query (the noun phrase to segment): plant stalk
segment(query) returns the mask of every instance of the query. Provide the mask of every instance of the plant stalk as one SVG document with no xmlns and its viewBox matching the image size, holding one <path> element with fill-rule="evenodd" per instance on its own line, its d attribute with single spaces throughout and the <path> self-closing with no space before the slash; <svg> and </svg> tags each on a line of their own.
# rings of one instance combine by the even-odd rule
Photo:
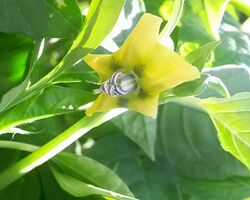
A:
<svg viewBox="0 0 250 200">
<path fill-rule="evenodd" d="M 160 34 L 160 40 L 167 40 L 173 31 L 177 24 L 182 14 L 184 3 L 185 0 L 175 0 L 173 11 L 167 23 L 163 29 L 162 30 Z"/>
<path fill-rule="evenodd" d="M 113 118 L 121 114 L 127 110 L 125 109 L 114 109 L 109 112 L 105 113 L 97 113 L 90 117 L 85 117 L 55 138 L 49 142 L 14 165 L 8 168 L 0 174 L 0 190 L 4 188 L 12 183 L 19 178 L 35 168 L 41 165 L 62 151 L 82 136 L 92 129 Z M 23 147 L 23 150 L 35 150 L 36 147 L 32 146 L 27 147 Z M 13 148 L 17 148 L 22 149 L 21 146 L 13 143 Z M 3 141 L 0 145 L 5 145 Z"/>
</svg>

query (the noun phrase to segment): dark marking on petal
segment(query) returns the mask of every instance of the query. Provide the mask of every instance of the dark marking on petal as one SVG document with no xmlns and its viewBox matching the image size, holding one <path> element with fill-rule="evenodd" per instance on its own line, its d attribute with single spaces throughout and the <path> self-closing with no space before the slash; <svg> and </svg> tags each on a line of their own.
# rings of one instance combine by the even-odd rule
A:
<svg viewBox="0 0 250 200">
<path fill-rule="evenodd" d="M 122 68 L 123 68 L 122 65 L 113 58 L 112 59 L 111 63 L 110 68 L 115 72 Z"/>
<path fill-rule="evenodd" d="M 145 69 L 146 67 L 146 65 L 141 65 L 143 66 L 135 66 L 134 68 L 134 72 L 138 77 L 142 77 Z"/>
<path fill-rule="evenodd" d="M 121 107 L 127 107 L 128 105 L 129 99 L 125 97 L 120 97 L 118 100 L 118 106 Z"/>
<path fill-rule="evenodd" d="M 150 96 L 145 90 L 141 89 L 140 90 L 138 94 L 138 98 L 143 98 L 141 99 L 146 98 L 150 97 Z"/>
</svg>

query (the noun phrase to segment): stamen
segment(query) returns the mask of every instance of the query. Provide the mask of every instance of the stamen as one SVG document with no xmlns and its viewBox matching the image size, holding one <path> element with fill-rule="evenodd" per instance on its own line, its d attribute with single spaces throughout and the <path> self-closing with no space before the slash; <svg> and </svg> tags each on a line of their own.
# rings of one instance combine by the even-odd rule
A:
<svg viewBox="0 0 250 200">
<path fill-rule="evenodd" d="M 120 83 L 120 87 L 123 91 L 127 91 L 128 93 L 134 91 L 136 89 L 137 85 L 135 77 L 132 75 L 125 75 L 121 81 Z"/>
<path fill-rule="evenodd" d="M 103 82 L 100 88 L 101 92 L 105 94 L 107 94 L 111 96 L 120 96 L 125 95 L 129 93 L 134 91 L 137 87 L 137 85 L 135 77 L 131 74 L 127 75 L 120 72 L 115 72 L 111 77 L 111 78 Z"/>
</svg>

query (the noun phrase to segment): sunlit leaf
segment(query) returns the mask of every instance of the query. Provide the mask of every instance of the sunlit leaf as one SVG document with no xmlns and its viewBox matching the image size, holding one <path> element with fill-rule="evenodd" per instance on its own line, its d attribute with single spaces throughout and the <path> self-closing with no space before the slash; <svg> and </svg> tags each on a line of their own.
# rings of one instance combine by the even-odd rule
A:
<svg viewBox="0 0 250 200">
<path fill-rule="evenodd" d="M 106 196 L 114 197 L 111 191 L 132 197 L 134 196 L 130 191 L 126 184 L 113 172 L 108 168 L 102 165 L 94 160 L 84 156 L 78 156 L 73 154 L 69 154 L 63 153 L 65 154 L 61 154 L 54 158 L 53 162 L 57 165 L 58 169 L 60 169 L 61 173 L 56 171 L 52 170 L 56 178 L 63 189 L 70 193 L 74 196 L 87 196 L 93 194 L 98 194 Z M 83 188 L 77 192 L 77 190 L 72 193 L 69 191 L 75 187 Z M 121 195 L 120 199 L 130 199 L 127 197 L 122 197 Z M 105 192 L 105 189 L 110 190 Z"/>
<path fill-rule="evenodd" d="M 94 195 L 92 194 L 102 195 L 114 198 L 117 196 L 118 199 L 135 199 L 133 195 L 127 186 L 112 170 L 92 159 L 85 156 L 81 156 L 69 153 L 61 153 L 53 158 L 50 164 L 54 163 L 53 164 L 52 170 L 55 177 L 58 182 L 63 189 L 74 196 L 78 197 L 85 196 Z M 30 152 L 36 151 L 40 147 L 36 146 L 18 142 L 6 141 L 0 141 L 0 148 L 14 149 L 19 150 Z M 47 171 L 46 178 L 52 179 L 50 176 L 50 172 L 42 168 L 42 172 Z"/>
<path fill-rule="evenodd" d="M 216 66 L 228 64 L 235 64 L 239 65 L 250 66 L 250 61 L 249 57 L 250 53 L 250 35 L 247 33 L 242 31 L 239 22 L 235 21 L 233 18 L 228 15 L 224 15 L 223 21 L 220 32 L 221 34 L 221 43 L 215 51 L 215 60 L 214 65 Z"/>
<path fill-rule="evenodd" d="M 191 52 L 185 57 L 187 61 L 191 63 L 195 66 L 201 71 L 203 67 L 204 67 L 207 62 L 209 57 L 214 50 L 219 44 L 221 42 L 217 41 L 215 41 L 213 42 L 207 43 L 207 44 Z"/>
<path fill-rule="evenodd" d="M 73 89 L 57 86 L 52 86 L 44 91 L 44 92 L 30 99 L 25 101 L 6 111 L 0 113 L 0 119 L 1 117 L 0 125 L 0 129 L 2 133 L 7 129 L 23 124 L 45 118 L 51 117 L 57 115 L 64 114 L 72 112 L 76 112 L 84 108 L 80 108 L 94 99 L 94 95 L 90 93 L 81 90 Z"/>
<path fill-rule="evenodd" d="M 108 190 L 89 184 L 72 177 L 65 174 L 63 174 L 56 170 L 52 168 L 53 173 L 55 177 L 59 184 L 62 188 L 64 190 L 72 195 L 76 197 L 83 197 L 91 195 L 99 195 L 109 197 L 113 199 L 122 200 L 134 200 L 136 199 L 128 196 L 127 196 Z"/>
<path fill-rule="evenodd" d="M 206 74 L 201 74 L 201 78 L 196 80 L 184 83 L 166 92 L 167 94 L 172 95 L 181 96 L 179 97 L 186 96 L 197 96 L 202 93 L 207 84 L 208 75 Z"/>
<path fill-rule="evenodd" d="M 0 190 L 6 187 L 16 180 L 40 165 L 52 158 L 73 143 L 82 136 L 86 133 L 92 129 L 124 112 L 125 110 L 121 110 L 117 109 L 119 110 L 114 110 L 107 113 L 99 113 L 90 117 L 85 117 L 66 130 L 58 136 L 46 144 L 36 151 L 21 160 L 14 165 L 8 168 L 4 171 L 0 173 Z"/>
<path fill-rule="evenodd" d="M 159 142 L 161 144 L 163 153 L 166 155 L 172 165 L 173 165 L 180 175 L 192 179 L 217 180 L 221 180 L 234 175 L 237 176 L 250 175 L 247 169 L 233 157 L 231 156 L 222 149 L 217 138 L 217 132 L 208 116 L 205 112 L 190 106 L 176 103 L 170 103 L 162 106 L 159 118 L 159 131 L 160 135 Z"/>
<path fill-rule="evenodd" d="M 1 15 L 0 22 L 0 31 L 7 33 L 22 33 L 35 39 L 40 39 L 46 37 L 71 37 L 77 34 L 82 24 L 82 17 L 79 9 L 75 1 L 61 0 L 44 0 L 38 1 L 30 0 L 26 0 L 12 1 L 4 0 L 0 2 L 0 11 Z"/>
<path fill-rule="evenodd" d="M 204 72 L 205 73 L 218 78 L 223 82 L 227 89 L 230 95 L 234 95 L 241 92 L 250 92 L 250 86 L 249 88 L 250 82 L 250 72 L 249 68 L 245 66 L 233 65 L 226 65 L 222 66 L 217 66 L 219 67 L 205 69 Z M 214 96 L 218 97 L 222 97 L 217 92 L 208 87 L 202 92 L 201 96 L 202 98 L 206 98 Z"/>
<path fill-rule="evenodd" d="M 104 39 L 111 31 L 115 24 L 123 7 L 125 0 L 92 0 L 88 13 L 85 20 L 83 29 L 74 42 L 72 47 L 68 55 L 65 60 L 66 63 L 74 64 L 77 61 L 85 56 L 96 48 Z"/>
<path fill-rule="evenodd" d="M 224 149 L 232 154 L 249 168 L 250 168 L 250 124 L 249 122 L 250 118 L 250 112 L 249 108 L 250 102 L 250 93 L 240 93 L 230 98 L 222 99 L 211 98 L 203 102 L 203 104 L 208 111 L 218 131 L 218 136 L 221 143 Z"/>
<path fill-rule="evenodd" d="M 221 23 L 222 19 L 228 0 L 216 0 L 218 1 L 210 0 L 189 0 L 184 11 L 183 17 L 181 19 L 182 26 L 179 32 L 180 40 L 188 42 L 197 42 L 201 44 L 206 43 L 210 41 L 217 40 L 220 38 L 219 33 L 219 27 Z"/>
</svg>

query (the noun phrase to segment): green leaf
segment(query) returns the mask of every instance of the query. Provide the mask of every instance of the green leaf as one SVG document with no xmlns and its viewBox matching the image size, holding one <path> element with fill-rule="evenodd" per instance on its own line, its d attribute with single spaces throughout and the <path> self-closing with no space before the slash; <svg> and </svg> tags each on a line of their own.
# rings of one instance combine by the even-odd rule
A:
<svg viewBox="0 0 250 200">
<path fill-rule="evenodd" d="M 86 196 L 91 194 L 91 193 L 95 194 L 106 195 L 110 196 L 110 191 L 133 197 L 133 195 L 125 183 L 111 170 L 105 166 L 99 163 L 94 160 L 84 156 L 79 156 L 72 154 L 67 153 L 63 153 L 54 158 L 53 161 L 63 174 L 52 170 L 56 178 L 59 183 L 66 191 L 70 193 L 70 189 L 68 184 L 66 180 L 64 181 L 63 179 L 68 179 L 70 183 L 71 181 L 75 182 L 75 187 L 79 183 L 79 187 L 83 187 L 83 190 L 78 192 L 80 192 L 79 196 Z M 104 189 L 109 190 L 109 192 L 101 194 L 101 188 Z M 88 187 L 88 184 L 92 184 L 92 186 Z M 77 193 L 73 193 L 76 194 L 72 196 L 78 196 Z M 61 185 L 62 183 L 66 188 Z M 68 186 L 65 186 L 66 183 Z M 88 191 L 90 192 L 88 195 Z"/>
<path fill-rule="evenodd" d="M 1 84 L 0 93 L 1 98 L 5 92 L 6 93 L 9 90 L 17 85 L 23 80 L 26 75 L 26 69 L 28 65 L 27 61 L 29 60 L 29 56 L 34 46 L 34 45 L 33 41 L 26 37 L 20 35 L 12 34 L 6 34 L 0 33 L 0 61 L 1 59 L 0 66 L 0 86 Z"/>
<path fill-rule="evenodd" d="M 46 165 L 39 168 L 39 172 L 40 176 L 41 184 L 43 188 L 43 196 L 44 200 L 77 200 L 75 199 L 79 200 L 79 198 L 76 198 L 70 195 L 66 192 L 64 192 L 58 184 L 53 175 L 51 171 L 48 166 L 47 167 Z"/>
<path fill-rule="evenodd" d="M 168 143 L 172 149 L 171 156 L 175 157 L 179 156 L 179 163 L 173 166 L 173 160 L 168 161 L 161 150 L 156 152 L 157 156 L 154 162 L 150 161 L 146 156 L 142 156 L 139 149 L 116 129 L 113 130 L 113 133 L 105 134 L 105 137 L 98 138 L 92 148 L 85 150 L 84 154 L 89 156 L 103 163 L 112 169 L 128 184 L 132 191 L 138 199 L 149 200 L 186 200 L 190 199 L 199 200 L 223 200 L 229 199 L 228 193 L 232 194 L 232 200 L 241 199 L 242 196 L 249 193 L 249 187 L 240 181 L 246 182 L 249 178 L 249 171 L 236 159 L 228 154 L 221 148 L 216 136 L 216 131 L 208 117 L 205 113 L 191 109 L 187 120 L 192 122 L 189 127 L 193 130 L 189 131 L 194 136 L 188 138 L 193 142 L 195 142 L 197 149 L 202 151 L 202 160 L 195 156 L 186 139 L 180 131 L 179 127 L 172 126 L 164 137 L 164 142 L 170 140 Z M 164 112 L 165 116 L 169 114 L 168 120 L 171 116 L 174 120 L 168 121 L 161 119 L 160 125 L 179 122 L 180 118 L 175 117 L 174 108 L 172 113 Z M 208 131 L 202 126 L 209 123 L 206 120 L 210 122 Z M 233 174 L 237 174 L 235 181 L 226 180 L 233 178 Z M 237 189 L 233 190 L 233 186 L 226 188 L 231 182 Z M 210 162 L 209 166 L 205 166 L 203 160 Z M 205 179 L 210 175 L 215 179 L 209 180 Z M 196 122 L 202 118 L 202 125 Z M 103 126 L 96 129 L 104 130 Z M 201 186 L 205 181 L 208 185 Z M 156 147 L 161 147 L 159 142 Z M 194 120 L 188 120 L 194 116 Z M 236 178 L 240 175 L 242 178 Z M 171 104 L 170 108 L 175 105 Z M 194 135 L 191 131 L 195 131 Z M 161 137 L 158 141 L 162 141 Z M 185 164 L 182 160 L 186 160 Z M 229 192 L 231 189 L 233 192 Z"/>
<path fill-rule="evenodd" d="M 83 29 L 74 42 L 71 49 L 65 59 L 65 63 L 73 64 L 77 61 L 82 58 L 97 47 L 111 31 L 115 24 L 124 5 L 125 0 L 92 0 L 88 13 L 85 20 Z"/>
<path fill-rule="evenodd" d="M 197 49 L 189 53 L 185 58 L 185 59 L 193 65 L 195 66 L 201 71 L 206 64 L 211 54 L 220 43 L 220 41 L 213 41 L 215 42 L 206 43 L 208 44 L 204 45 Z"/>
<path fill-rule="evenodd" d="M 77 179 L 59 172 L 53 168 L 52 169 L 53 173 L 60 186 L 62 187 L 62 189 L 74 196 L 77 197 L 83 197 L 91 195 L 99 195 L 112 198 L 112 199 L 125 200 L 134 200 L 136 199 L 128 196 L 127 196 L 108 190 L 89 184 L 86 183 Z"/>
<path fill-rule="evenodd" d="M 8 168 L 4 171 L 0 173 L 0 190 L 4 188 L 33 169 L 47 161 L 62 151 L 86 133 L 95 127 L 111 119 L 124 112 L 125 110 L 116 109 L 107 113 L 100 113 L 96 114 L 91 117 L 85 117 L 76 123 L 58 136 L 43 146 L 39 149 L 23 159 L 14 165 Z"/>
<path fill-rule="evenodd" d="M 203 71 L 203 72 L 219 79 L 223 82 L 227 89 L 230 95 L 234 95 L 241 92 L 250 92 L 250 86 L 249 88 L 250 80 L 250 72 L 249 68 L 245 66 L 235 65 L 225 65 L 223 66 L 219 66 L 215 68 L 208 68 L 204 70 Z M 206 98 L 214 96 L 219 97 L 221 97 L 213 90 L 209 90 L 211 89 L 207 88 L 202 92 L 201 96 L 202 98 Z"/>
<path fill-rule="evenodd" d="M 8 109 L 9 106 L 14 103 L 15 100 L 28 88 L 29 84 L 29 78 L 32 72 L 37 60 L 39 57 L 43 49 L 44 41 L 45 40 L 38 41 L 34 48 L 32 53 L 31 56 L 30 60 L 28 73 L 25 79 L 17 86 L 13 88 L 4 95 L 0 103 L 0 112 L 4 111 L 4 110 Z"/>
<path fill-rule="evenodd" d="M 52 171 L 60 185 L 68 192 L 74 196 L 87 196 L 93 194 L 98 194 L 113 197 L 115 193 L 123 199 L 134 199 L 132 194 L 126 184 L 111 170 L 105 166 L 92 159 L 85 156 L 81 156 L 69 153 L 61 153 L 53 158 L 51 162 L 53 164 Z M 19 142 L 7 141 L 0 141 L 0 148 L 14 149 L 23 151 L 32 152 L 36 151 L 40 147 L 32 145 Z M 75 194 L 66 189 L 71 187 L 75 188 L 79 187 L 87 190 L 77 190 Z M 69 186 L 67 184 L 72 181 Z M 123 196 L 127 194 L 127 197 Z M 44 171 L 45 169 L 41 170 Z"/>
<path fill-rule="evenodd" d="M 80 60 L 98 46 L 102 40 L 106 37 L 113 27 L 119 15 L 124 3 L 124 0 L 118 0 L 120 1 L 115 0 L 109 1 L 111 0 L 92 0 L 89 11 L 84 24 L 83 28 L 74 42 L 70 50 L 61 61 L 54 69 L 41 79 L 30 87 L 22 97 L 20 97 L 19 102 L 32 97 L 52 83 L 55 78 L 59 75 L 66 69 L 76 64 L 76 62 Z"/>
<path fill-rule="evenodd" d="M 0 31 L 7 33 L 22 33 L 33 38 L 37 40 L 46 37 L 71 37 L 77 34 L 79 30 L 82 25 L 82 17 L 77 3 L 73 0 L 72 1 L 68 0 L 61 1 L 49 0 L 33 1 L 35 0 L 26 0 L 12 1 L 4 0 L 0 2 L 0 11 L 1 15 L 0 26 Z"/>
<path fill-rule="evenodd" d="M 181 20 L 182 25 L 179 31 L 179 36 L 182 41 L 189 42 L 197 42 L 200 44 L 204 44 L 211 41 L 219 40 L 219 29 L 222 19 L 228 0 L 216 0 L 218 1 L 210 0 L 189 0 L 187 5 L 186 5 L 184 10 L 184 14 Z"/>
<path fill-rule="evenodd" d="M 170 95 L 173 95 L 181 97 L 190 96 L 198 96 L 203 91 L 206 86 L 207 83 L 206 82 L 209 77 L 208 76 L 208 75 L 202 73 L 200 79 L 197 79 L 193 81 L 186 82 L 182 84 L 177 86 L 174 88 L 167 91 L 166 93 Z"/>
<path fill-rule="evenodd" d="M 112 169 L 127 183 L 134 194 L 136 198 L 146 200 L 168 200 L 177 199 L 178 195 L 176 189 L 171 187 L 171 182 L 174 178 L 174 172 L 169 164 L 166 160 L 161 157 L 157 157 L 155 162 L 151 162 L 146 155 L 140 155 L 138 151 L 140 151 L 131 141 L 121 134 L 112 133 L 105 136 L 96 141 L 95 145 L 91 148 L 84 151 L 85 154 L 103 163 Z M 119 132 L 116 129 L 115 132 Z M 102 129 L 101 127 L 98 128 Z"/>
<path fill-rule="evenodd" d="M 250 92 L 250 86 L 249 88 L 250 80 L 250 71 L 248 67 L 239 65 L 225 65 L 212 68 L 207 68 L 203 69 L 203 73 L 201 75 L 201 79 L 196 80 L 191 82 L 184 83 L 167 92 L 171 94 L 178 96 L 199 95 L 199 98 L 219 97 L 223 97 L 233 95 L 242 92 Z"/>
<path fill-rule="evenodd" d="M 179 185 L 182 191 L 194 197 L 191 199 L 197 200 L 201 200 L 199 199 L 206 200 L 237 200 L 235 199 L 247 200 L 247 197 L 250 197 L 250 192 L 249 188 L 250 180 L 249 178 L 239 177 L 233 177 L 228 179 L 220 181 L 214 182 L 216 181 L 210 181 L 206 180 L 198 181 L 194 180 L 186 179 L 179 180 Z"/>
<path fill-rule="evenodd" d="M 164 0 L 153 0 L 155 1 L 149 0 L 144 0 L 146 8 L 146 11 L 155 15 L 160 15 L 160 7 L 164 2 Z"/>
<path fill-rule="evenodd" d="M 163 100 L 173 95 L 180 97 L 191 96 L 197 96 L 200 98 L 207 98 L 213 96 L 224 97 L 228 97 L 231 95 L 230 94 L 227 87 L 221 79 L 215 76 L 212 76 L 208 73 L 201 73 L 201 78 L 193 81 L 182 83 L 184 84 L 179 85 L 176 87 L 165 92 L 162 96 L 161 100 Z"/>
<path fill-rule="evenodd" d="M 122 132 L 129 138 L 136 143 L 139 147 L 143 149 L 146 154 L 153 160 L 155 159 L 155 155 L 154 153 L 156 137 L 157 121 L 151 117 L 147 117 L 138 113 L 137 113 L 131 111 L 127 112 L 115 119 L 113 121 L 117 127 L 119 127 Z"/>
<path fill-rule="evenodd" d="M 203 104 L 205 108 L 208 112 L 214 123 L 216 127 L 218 132 L 218 136 L 222 146 L 224 149 L 232 154 L 249 168 L 250 168 L 250 123 L 249 124 L 250 116 L 250 112 L 249 108 L 250 102 L 250 93 L 240 93 L 230 98 L 224 99 L 220 99 L 212 98 L 204 101 Z"/>
<path fill-rule="evenodd" d="M 93 52 L 99 54 L 114 52 L 122 45 L 133 29 L 145 11 L 145 9 L 144 2 L 140 0 L 126 0 L 122 10 L 117 20 L 115 25 L 112 30 L 109 34 L 101 44 L 102 45 Z"/>
<path fill-rule="evenodd" d="M 182 96 L 199 95 L 204 89 L 209 82 L 207 82 L 209 76 L 206 74 L 201 73 L 201 79 L 197 79 L 193 81 L 186 82 L 168 91 L 167 92 L 167 93 L 176 95 L 177 96 Z M 188 62 L 195 66 L 201 71 L 206 64 L 209 57 L 214 50 L 219 44 L 221 42 L 217 41 L 212 42 L 208 43 L 207 44 L 189 53 L 185 58 Z"/>
<path fill-rule="evenodd" d="M 119 15 L 123 5 L 124 1 L 116 1 L 100 0 L 102 1 L 94 0 L 91 4 L 89 12 L 86 18 L 84 29 L 74 43 L 70 52 L 66 58 L 53 69 L 53 71 L 44 77 L 34 85 L 30 87 L 25 96 L 25 99 L 30 98 L 49 85 L 53 79 L 68 67 L 73 65 L 77 61 L 99 45 L 100 41 L 102 41 L 111 30 Z M 0 188 L 3 188 L 10 184 L 31 170 L 45 162 L 77 140 L 81 136 L 93 128 L 103 123 L 124 112 L 124 110 L 114 110 L 110 112 L 97 114 L 91 117 L 84 118 L 70 128 L 38 150 L 17 163 L 0 174 Z"/>
<path fill-rule="evenodd" d="M 220 32 L 221 34 L 221 43 L 215 51 L 215 60 L 214 65 L 221 66 L 219 65 L 231 64 L 235 64 L 239 65 L 250 66 L 250 61 L 249 57 L 250 51 L 250 35 L 247 33 L 242 31 L 240 25 L 240 24 L 227 14 L 225 14 L 221 28 Z"/>
<path fill-rule="evenodd" d="M 161 107 L 159 118 L 159 143 L 161 147 L 159 150 L 163 152 L 177 171 L 180 176 L 192 179 L 209 180 L 221 180 L 233 176 L 249 176 L 250 174 L 246 167 L 239 162 L 229 154 L 222 149 L 217 139 L 217 132 L 208 116 L 204 111 L 198 110 L 190 106 L 177 103 L 169 103 Z"/>
<path fill-rule="evenodd" d="M 110 32 L 115 24 L 124 5 L 125 1 L 126 0 L 94 0 L 91 4 L 89 12 L 87 16 L 85 33 L 87 37 L 82 39 L 81 43 L 83 44 L 82 48 L 88 48 L 95 49 L 103 40 Z M 91 34 L 94 33 L 94 35 Z"/>
<path fill-rule="evenodd" d="M 0 110 L 1 112 L 7 109 L 8 106 L 13 102 L 25 91 L 28 86 L 29 81 L 30 80 L 26 79 L 24 81 L 17 86 L 8 91 L 2 98 L 0 105 Z"/>
<path fill-rule="evenodd" d="M 41 191 L 41 187 L 37 172 L 32 172 L 34 173 L 29 174 L 25 177 L 24 177 L 5 189 L 0 191 L 0 199 L 16 200 L 19 199 L 21 194 L 21 199 L 30 200 L 38 200 L 40 199 Z"/>
<path fill-rule="evenodd" d="M 62 59 L 67 53 L 71 46 L 74 39 L 72 38 L 60 38 L 62 39 L 56 38 L 45 38 L 44 46 L 44 50 L 41 56 L 37 61 L 36 63 L 36 67 L 34 69 L 30 78 L 31 83 L 33 84 L 40 80 L 44 76 L 52 70 Z"/>
<path fill-rule="evenodd" d="M 94 95 L 90 93 L 81 90 L 68 88 L 59 86 L 52 86 L 47 88 L 44 92 L 32 98 L 25 101 L 6 111 L 0 113 L 0 119 L 1 117 L 0 126 L 0 131 L 4 132 L 6 128 L 7 130 L 13 127 L 26 123 L 35 121 L 41 119 L 51 117 L 57 115 L 64 114 L 81 110 L 81 107 L 90 102 L 94 99 Z"/>
<path fill-rule="evenodd" d="M 207 80 L 206 81 L 205 87 L 204 90 L 200 96 L 201 97 L 202 97 L 204 92 L 206 95 L 206 91 L 208 88 L 215 92 L 215 94 L 220 94 L 219 95 L 219 97 L 230 97 L 230 93 L 229 93 L 228 89 L 221 79 L 218 78 L 213 76 L 209 76 Z M 214 95 L 216 96 L 218 95 Z"/>
<path fill-rule="evenodd" d="M 99 79 L 98 74 L 89 67 L 87 65 L 82 59 L 81 61 L 77 63 L 74 67 L 69 68 L 64 71 L 56 78 L 53 81 L 54 84 L 61 83 L 76 83 L 89 84 L 87 83 L 94 85 L 99 84 Z M 91 89 L 87 86 L 86 86 L 87 88 L 85 89 Z"/>
</svg>

